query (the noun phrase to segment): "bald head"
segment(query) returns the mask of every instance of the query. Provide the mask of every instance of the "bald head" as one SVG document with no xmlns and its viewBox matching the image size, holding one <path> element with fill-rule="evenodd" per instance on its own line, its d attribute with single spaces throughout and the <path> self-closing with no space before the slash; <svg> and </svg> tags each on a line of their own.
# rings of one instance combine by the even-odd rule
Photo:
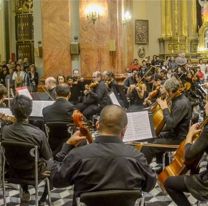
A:
<svg viewBox="0 0 208 206">
<path fill-rule="evenodd" d="M 127 124 L 127 117 L 126 113 L 123 109 L 122 107 L 115 105 L 109 105 L 105 107 L 104 108 L 101 112 L 99 122 L 98 132 L 101 133 L 109 134 L 114 135 L 121 135 L 121 133 L 125 132 L 125 131 Z"/>
<path fill-rule="evenodd" d="M 53 77 L 48 77 L 47 79 L 46 77 L 45 84 L 46 89 L 50 90 L 54 88 L 55 86 L 56 88 L 56 79 Z"/>
</svg>

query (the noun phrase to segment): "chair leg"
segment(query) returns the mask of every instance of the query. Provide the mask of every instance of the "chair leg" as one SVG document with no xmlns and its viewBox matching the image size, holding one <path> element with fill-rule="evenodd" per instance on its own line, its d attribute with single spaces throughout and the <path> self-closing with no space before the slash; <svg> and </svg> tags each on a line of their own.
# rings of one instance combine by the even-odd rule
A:
<svg viewBox="0 0 208 206">
<path fill-rule="evenodd" d="M 5 181 L 3 177 L 2 182 L 3 196 L 3 198 L 4 206 L 8 205 L 6 203 L 6 194 L 5 185 Z"/>
<path fill-rule="evenodd" d="M 6 196 L 5 181 L 5 158 L 3 153 L 2 158 L 2 184 L 3 194 L 3 198 L 4 206 L 8 205 L 6 203 Z"/>
<path fill-rule="evenodd" d="M 49 206 L 52 206 L 51 197 L 50 183 L 48 178 L 46 178 L 46 182 L 48 191 L 48 202 Z"/>
</svg>

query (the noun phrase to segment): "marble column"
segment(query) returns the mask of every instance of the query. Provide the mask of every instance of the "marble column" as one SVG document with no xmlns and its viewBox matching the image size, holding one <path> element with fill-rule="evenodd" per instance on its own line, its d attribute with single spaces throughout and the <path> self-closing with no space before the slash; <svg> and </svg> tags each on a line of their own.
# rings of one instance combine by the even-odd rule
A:
<svg viewBox="0 0 208 206">
<path fill-rule="evenodd" d="M 2 0 L 0 0 L 0 64 L 1 62 L 6 60 L 5 43 L 5 34 L 4 30 L 5 32 L 4 21 L 4 1 Z"/>
<path fill-rule="evenodd" d="M 92 72 L 98 70 L 98 71 L 111 70 L 116 74 L 124 72 L 125 67 L 123 61 L 124 56 L 123 52 L 122 31 L 123 33 L 122 22 L 122 0 L 80 0 L 80 38 L 81 74 L 86 77 L 92 77 Z M 99 6 L 103 9 L 103 13 L 95 23 L 95 24 L 86 17 L 85 9 L 91 4 L 95 4 Z M 109 44 L 114 44 L 114 46 L 111 45 L 111 48 L 115 47 L 115 51 L 109 50 Z"/>
<path fill-rule="evenodd" d="M 71 23 L 70 20 L 70 0 L 55 0 L 41 0 L 42 16 L 43 43 L 43 57 L 44 77 L 53 76 L 57 76 L 58 74 L 62 74 L 66 76 L 71 73 L 71 67 L 70 44 L 71 39 L 70 36 Z"/>
</svg>

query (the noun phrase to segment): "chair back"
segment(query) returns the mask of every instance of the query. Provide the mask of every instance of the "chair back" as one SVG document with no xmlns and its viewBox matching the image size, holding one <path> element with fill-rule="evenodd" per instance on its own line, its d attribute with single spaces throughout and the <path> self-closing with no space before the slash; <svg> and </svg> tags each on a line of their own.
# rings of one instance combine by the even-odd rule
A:
<svg viewBox="0 0 208 206">
<path fill-rule="evenodd" d="M 73 131 L 74 124 L 67 122 L 46 122 L 45 124 L 45 128 L 46 134 L 48 138 L 49 144 L 53 153 L 53 155 L 57 155 L 55 154 L 60 151 L 63 144 L 71 135 Z"/>
<path fill-rule="evenodd" d="M 80 202 L 85 204 L 87 206 L 134 206 L 137 199 L 141 197 L 141 192 L 138 190 L 110 190 L 106 191 L 101 191 L 84 193 L 80 195 Z"/>
<path fill-rule="evenodd" d="M 6 159 L 7 164 L 8 164 L 10 168 L 21 170 L 23 167 L 25 170 L 34 169 L 35 167 L 35 162 L 37 157 L 38 160 L 38 147 L 34 145 L 27 143 L 14 142 L 6 141 L 2 141 L 1 145 L 3 148 L 3 153 Z"/>
</svg>

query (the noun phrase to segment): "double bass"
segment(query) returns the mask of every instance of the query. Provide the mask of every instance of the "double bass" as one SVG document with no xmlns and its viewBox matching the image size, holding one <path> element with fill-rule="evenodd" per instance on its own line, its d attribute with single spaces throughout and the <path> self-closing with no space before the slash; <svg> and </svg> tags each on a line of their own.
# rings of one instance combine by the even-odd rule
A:
<svg viewBox="0 0 208 206">
<path fill-rule="evenodd" d="M 184 158 L 185 154 L 184 152 L 185 152 L 186 139 L 184 140 L 183 140 L 176 151 L 175 155 L 174 155 L 172 163 L 164 168 L 163 171 L 159 174 L 158 179 L 159 182 L 162 187 L 169 176 L 178 176 L 184 174 L 190 169 L 195 169 L 198 165 L 198 163 L 201 158 L 201 156 L 198 156 L 197 158 L 190 162 L 186 162 Z M 199 129 L 202 129 L 208 122 L 208 117 L 199 125 Z M 201 135 L 199 134 L 198 134 L 194 136 L 193 141 L 194 141 Z"/>
<path fill-rule="evenodd" d="M 77 127 L 79 127 L 81 135 L 86 136 L 87 141 L 90 143 L 94 142 L 93 141 L 93 139 L 84 121 L 84 115 L 78 110 L 74 110 L 73 114 L 72 115 L 73 122 L 74 122 Z"/>
</svg>

